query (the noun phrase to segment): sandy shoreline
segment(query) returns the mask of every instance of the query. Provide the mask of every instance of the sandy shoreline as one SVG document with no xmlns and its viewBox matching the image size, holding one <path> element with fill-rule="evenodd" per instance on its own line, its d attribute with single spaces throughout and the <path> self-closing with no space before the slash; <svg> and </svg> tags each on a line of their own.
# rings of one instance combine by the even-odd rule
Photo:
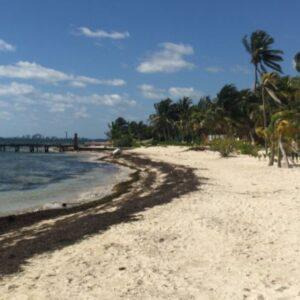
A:
<svg viewBox="0 0 300 300">
<path fill-rule="evenodd" d="M 38 219 L 18 228 L 12 228 L 0 236 L 0 271 L 2 275 L 0 282 L 0 299 L 124 299 L 300 299 L 300 168 L 280 169 L 267 167 L 266 162 L 243 156 L 220 160 L 216 153 L 188 151 L 181 147 L 155 147 L 130 151 L 124 160 L 138 166 L 140 181 L 132 183 L 126 194 L 110 202 L 91 207 L 83 211 L 76 211 L 54 217 Z"/>
</svg>

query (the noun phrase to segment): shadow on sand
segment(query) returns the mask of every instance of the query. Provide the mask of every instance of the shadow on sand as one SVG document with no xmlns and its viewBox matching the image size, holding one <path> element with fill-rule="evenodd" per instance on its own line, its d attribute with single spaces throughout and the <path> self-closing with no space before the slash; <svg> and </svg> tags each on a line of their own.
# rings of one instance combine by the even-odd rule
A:
<svg viewBox="0 0 300 300">
<path fill-rule="evenodd" d="M 156 162 L 134 155 L 127 155 L 122 156 L 126 161 L 135 166 L 137 170 L 142 169 L 145 176 L 140 176 L 140 171 L 136 171 L 128 182 L 124 183 L 122 189 L 103 199 L 77 207 L 69 209 L 53 210 L 43 211 L 16 216 L 12 218 L 4 218 L 0 219 L 0 225 L 2 229 L 2 234 L 7 233 L 5 236 L 0 237 L 0 276 L 8 275 L 22 270 L 22 266 L 27 260 L 35 255 L 56 250 L 75 243 L 88 236 L 102 232 L 108 229 L 112 226 L 124 222 L 131 222 L 138 221 L 140 217 L 139 213 L 155 206 L 164 204 L 170 202 L 175 198 L 189 193 L 198 190 L 200 186 L 200 180 L 194 173 L 194 169 L 160 162 Z M 152 186 L 156 181 L 157 174 L 153 169 L 157 170 L 165 175 L 161 184 L 153 188 Z M 25 227 L 42 221 L 58 217 L 54 221 L 37 226 Z M 133 182 L 139 179 L 139 183 L 135 188 Z M 119 199 L 115 199 L 123 193 L 126 193 Z M 201 184 L 207 179 L 202 178 Z M 109 212 L 106 210 L 112 208 Z M 151 192 L 146 194 L 145 191 Z"/>
</svg>

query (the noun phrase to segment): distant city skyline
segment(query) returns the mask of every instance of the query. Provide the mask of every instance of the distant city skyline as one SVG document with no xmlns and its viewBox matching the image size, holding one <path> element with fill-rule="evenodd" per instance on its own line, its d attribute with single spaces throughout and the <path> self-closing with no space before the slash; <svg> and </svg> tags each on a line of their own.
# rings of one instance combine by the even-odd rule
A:
<svg viewBox="0 0 300 300">
<path fill-rule="evenodd" d="M 208 95 L 214 96 L 224 84 L 233 83 L 239 88 L 251 88 L 253 84 L 253 69 L 241 41 L 244 35 L 259 29 L 267 31 L 275 40 L 274 48 L 284 50 L 283 72 L 288 75 L 296 75 L 293 65 L 293 59 L 296 53 L 300 51 L 300 31 L 298 16 L 300 9 L 300 2 L 296 0 L 285 2 L 277 0 L 264 2 L 255 0 L 248 3 L 236 0 L 226 1 L 196 1 L 159 0 L 145 1 L 138 0 L 126 1 L 118 0 L 80 1 L 64 0 L 58 1 L 42 0 L 2 0 L 1 4 L 0 19 L 0 137 L 31 135 L 37 133 L 47 136 L 65 137 L 67 131 L 71 137 L 76 131 L 81 137 L 94 138 L 104 138 L 108 123 L 120 116 L 132 120 L 144 120 L 153 110 L 153 103 L 167 97 L 177 100 L 183 96 L 188 96 L 197 102 L 201 96 Z"/>
</svg>

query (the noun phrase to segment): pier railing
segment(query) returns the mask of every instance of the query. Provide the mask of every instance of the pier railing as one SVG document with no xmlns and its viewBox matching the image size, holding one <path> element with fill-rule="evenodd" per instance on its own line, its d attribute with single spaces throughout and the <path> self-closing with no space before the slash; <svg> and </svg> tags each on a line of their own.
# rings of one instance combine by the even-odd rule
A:
<svg viewBox="0 0 300 300">
<path fill-rule="evenodd" d="M 116 148 L 115 147 L 109 146 L 105 146 L 101 147 L 97 146 L 77 145 L 77 147 L 74 147 L 74 144 L 61 144 L 41 143 L 7 143 L 3 144 L 0 144 L 0 152 L 7 152 L 5 151 L 14 152 L 18 152 L 23 151 L 32 153 L 37 152 L 43 152 L 48 153 L 50 148 L 55 149 L 55 150 L 60 152 L 71 151 L 93 151 L 97 152 L 106 151 L 112 151 Z"/>
<path fill-rule="evenodd" d="M 40 143 L 3 143 L 5 144 L 0 144 L 0 152 L 12 151 L 16 152 L 20 152 L 21 148 L 25 151 L 27 150 L 32 153 L 35 152 L 45 152 L 45 153 L 49 152 L 49 148 L 54 148 L 61 152 L 72 150 L 74 150 L 74 145 L 72 144 L 60 144 Z"/>
<path fill-rule="evenodd" d="M 75 133 L 74 135 L 73 142 L 71 138 L 71 140 L 63 142 L 64 141 L 40 141 L 42 140 L 37 141 L 15 142 L 0 142 L 0 152 L 12 151 L 17 152 L 23 151 L 27 151 L 32 153 L 37 152 L 43 152 L 48 153 L 50 148 L 54 148 L 60 152 L 69 151 L 108 151 L 113 150 L 116 148 L 104 144 L 100 147 L 95 145 L 80 145 L 77 133 Z"/>
</svg>

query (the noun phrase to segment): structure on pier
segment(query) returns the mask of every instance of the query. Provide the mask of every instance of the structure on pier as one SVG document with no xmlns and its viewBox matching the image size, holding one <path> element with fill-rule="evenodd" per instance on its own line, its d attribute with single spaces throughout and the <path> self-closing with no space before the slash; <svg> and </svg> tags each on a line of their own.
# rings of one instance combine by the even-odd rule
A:
<svg viewBox="0 0 300 300">
<path fill-rule="evenodd" d="M 21 149 L 25 150 L 23 151 L 29 150 L 27 151 L 31 153 L 38 152 L 43 152 L 48 153 L 50 148 L 54 148 L 58 149 L 59 152 L 69 151 L 73 150 L 73 145 L 69 145 L 63 144 L 65 145 L 55 144 L 34 144 L 30 143 L 24 144 L 19 144 L 8 143 L 4 144 L 0 144 L 0 152 L 12 151 L 16 152 L 20 152 Z"/>
<path fill-rule="evenodd" d="M 70 151 L 75 150 L 79 150 L 78 137 L 77 133 L 74 136 L 74 140 L 73 144 L 64 144 L 52 143 L 54 144 L 48 143 L 35 143 L 34 141 L 25 143 L 10 143 L 0 144 L 0 152 L 12 151 L 16 152 L 20 152 L 20 150 L 27 151 L 31 153 L 38 152 L 43 152 L 48 153 L 50 148 L 53 148 L 58 149 L 59 152 Z"/>
<path fill-rule="evenodd" d="M 0 152 L 4 152 L 8 151 L 13 152 L 17 152 L 24 151 L 32 153 L 39 152 L 43 152 L 48 153 L 50 148 L 55 149 L 60 152 L 71 151 L 111 151 L 116 149 L 109 144 L 103 143 L 100 145 L 79 145 L 79 141 L 77 133 L 75 133 L 73 143 L 68 144 L 50 143 L 34 143 L 34 141 L 25 143 L 10 143 L 0 144 Z"/>
</svg>

